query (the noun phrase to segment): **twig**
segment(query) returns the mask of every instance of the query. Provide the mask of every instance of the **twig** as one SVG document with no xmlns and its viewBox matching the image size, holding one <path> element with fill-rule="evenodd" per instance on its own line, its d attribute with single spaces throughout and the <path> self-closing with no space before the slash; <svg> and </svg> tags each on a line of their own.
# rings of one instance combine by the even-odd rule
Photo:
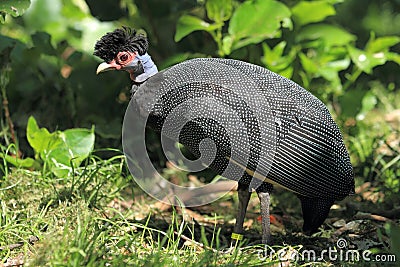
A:
<svg viewBox="0 0 400 267">
<path fill-rule="evenodd" d="M 5 250 L 12 250 L 20 247 L 24 245 L 24 242 L 20 242 L 12 244 L 5 246 L 0 246 L 0 251 Z M 33 245 L 33 244 L 39 240 L 39 238 L 35 236 L 30 236 L 28 240 L 29 244 Z"/>
<path fill-rule="evenodd" d="M 17 145 L 17 141 L 14 128 L 14 125 L 11 118 L 9 110 L 9 104 L 6 91 L 6 88 L 9 82 L 9 74 L 11 70 L 9 65 L 7 63 L 1 68 L 0 79 L 0 83 L 2 98 L 3 107 L 4 111 L 5 118 L 9 127 L 9 130 L 11 135 L 11 139 L 14 144 Z M 21 153 L 18 148 L 18 152 L 17 150 L 16 155 L 19 159 L 21 157 Z"/>
<path fill-rule="evenodd" d="M 184 204 L 185 204 L 199 196 L 206 196 L 215 193 L 227 192 L 237 190 L 237 182 L 233 181 L 220 181 L 215 183 L 212 187 L 207 187 L 206 189 L 202 188 L 197 188 L 196 192 L 193 190 L 189 190 L 181 194 L 179 201 Z M 164 211 L 168 209 L 173 205 L 178 205 L 175 198 L 175 194 L 173 192 L 164 198 L 162 202 L 157 202 L 156 206 L 159 210 Z"/>
<path fill-rule="evenodd" d="M 176 231 L 174 231 L 174 235 L 175 233 L 176 235 L 184 240 L 189 242 L 201 248 L 205 248 L 213 251 L 214 252 L 218 253 L 219 251 L 203 244 L 203 243 L 198 242 L 182 234 L 180 234 Z"/>
<path fill-rule="evenodd" d="M 362 212 L 358 212 L 355 216 L 354 214 L 354 219 L 366 219 L 378 221 L 385 222 L 393 221 L 392 220 L 386 217 L 379 215 L 367 213 Z"/>
</svg>

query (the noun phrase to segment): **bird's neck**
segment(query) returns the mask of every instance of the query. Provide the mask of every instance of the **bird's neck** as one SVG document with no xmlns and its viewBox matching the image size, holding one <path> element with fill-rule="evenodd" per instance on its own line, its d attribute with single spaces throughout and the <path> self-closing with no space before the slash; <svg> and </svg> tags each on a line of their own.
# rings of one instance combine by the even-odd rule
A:
<svg viewBox="0 0 400 267">
<path fill-rule="evenodd" d="M 141 64 L 142 64 L 143 70 L 143 72 L 137 75 L 132 75 L 132 72 L 131 74 L 131 78 L 134 82 L 138 83 L 142 83 L 152 76 L 156 74 L 158 71 L 157 67 L 152 60 L 150 55 L 146 53 L 143 55 L 138 55 L 136 56 Z"/>
</svg>

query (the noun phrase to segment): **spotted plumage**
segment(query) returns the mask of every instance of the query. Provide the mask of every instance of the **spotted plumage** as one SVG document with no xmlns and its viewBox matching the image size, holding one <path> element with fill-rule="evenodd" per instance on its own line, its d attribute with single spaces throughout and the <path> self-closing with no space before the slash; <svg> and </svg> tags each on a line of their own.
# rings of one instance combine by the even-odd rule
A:
<svg viewBox="0 0 400 267">
<path fill-rule="evenodd" d="M 240 163 L 246 164 L 247 168 L 257 172 L 284 187 L 303 196 L 340 199 L 352 193 L 354 182 L 349 156 L 343 143 L 340 131 L 324 104 L 306 90 L 289 80 L 265 69 L 251 64 L 229 59 L 193 59 L 174 66 L 155 75 L 140 87 L 133 96 L 140 110 L 157 122 L 153 129 L 161 130 L 164 125 L 164 120 L 174 108 L 180 106 L 181 110 L 175 118 L 176 126 L 162 133 L 174 137 L 178 134 L 168 131 L 179 130 L 179 125 L 191 117 L 190 113 L 200 117 L 192 120 L 179 134 L 180 140 L 193 154 L 200 156 L 199 145 L 204 138 L 210 138 L 217 144 L 218 154 L 211 167 L 221 173 L 227 165 L 231 147 L 229 135 L 242 134 L 249 136 L 250 156 L 248 164 L 241 162 L 240 156 L 236 160 Z M 261 135 L 259 119 L 246 101 L 251 102 L 249 94 L 250 87 L 259 92 L 266 102 L 256 103 L 261 112 L 273 114 L 271 118 L 264 118 L 264 127 L 268 123 L 274 127 L 266 130 Z M 273 147 L 272 141 L 276 143 L 276 152 L 270 162 L 259 162 L 258 157 L 263 145 Z M 239 116 L 246 129 L 239 129 L 232 126 L 229 134 L 222 124 L 231 122 L 235 116 Z M 241 169 L 233 170 L 229 178 L 238 180 L 237 174 Z M 249 184 L 249 175 L 245 174 L 241 182 Z M 184 105 L 189 99 L 197 99 L 200 104 L 195 106 L 191 101 Z M 234 75 L 226 75 L 235 72 L 241 77 L 233 80 Z M 277 137 L 272 137 L 274 129 Z M 215 100 L 207 102 L 211 98 Z"/>
<path fill-rule="evenodd" d="M 325 219 L 334 201 L 342 199 L 354 192 L 353 170 L 338 127 L 324 104 L 309 92 L 294 82 L 259 66 L 231 59 L 203 58 L 188 60 L 154 74 L 133 90 L 132 100 L 137 112 L 141 114 L 151 128 L 184 145 L 196 156 L 204 161 L 209 167 L 225 177 L 239 182 L 239 198 L 240 206 L 234 231 L 239 234 L 243 229 L 243 220 L 249 197 L 249 192 L 253 187 L 258 193 L 263 208 L 268 207 L 269 195 L 274 185 L 279 185 L 297 194 L 302 204 L 304 223 L 303 230 L 308 233 L 315 232 Z M 120 51 L 115 50 L 120 41 L 109 43 L 103 40 L 113 40 L 120 38 L 120 32 L 116 32 L 114 38 L 112 32 L 101 39 L 96 45 L 96 51 L 101 51 L 110 56 Z M 269 240 L 269 210 L 263 213 L 263 242 Z M 109 45 L 112 49 L 112 53 L 105 52 Z"/>
</svg>

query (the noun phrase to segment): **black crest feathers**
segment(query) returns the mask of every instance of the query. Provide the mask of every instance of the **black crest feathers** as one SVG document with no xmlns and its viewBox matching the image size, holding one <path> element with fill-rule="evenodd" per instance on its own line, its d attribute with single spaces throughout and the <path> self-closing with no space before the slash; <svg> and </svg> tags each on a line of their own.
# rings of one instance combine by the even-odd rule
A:
<svg viewBox="0 0 400 267">
<path fill-rule="evenodd" d="M 95 45 L 94 55 L 99 57 L 105 61 L 108 62 L 112 61 L 118 53 L 124 51 L 137 52 L 141 55 L 146 54 L 148 47 L 148 41 L 146 37 L 142 34 L 137 34 L 136 30 L 126 27 L 122 27 L 106 34 L 103 36 L 97 42 Z"/>
</svg>

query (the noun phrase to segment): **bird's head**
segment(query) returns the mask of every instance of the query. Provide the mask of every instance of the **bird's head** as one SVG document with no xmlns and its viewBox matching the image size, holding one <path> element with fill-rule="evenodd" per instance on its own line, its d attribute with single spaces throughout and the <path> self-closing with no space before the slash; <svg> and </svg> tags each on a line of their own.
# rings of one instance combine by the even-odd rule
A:
<svg viewBox="0 0 400 267">
<path fill-rule="evenodd" d="M 144 82 L 148 78 L 158 72 L 157 68 L 151 59 L 151 57 L 147 54 L 148 44 L 147 38 L 141 34 L 137 34 L 136 30 L 125 27 L 123 28 L 115 30 L 106 34 L 95 44 L 94 55 L 99 57 L 106 62 L 104 62 L 99 65 L 96 72 L 98 74 L 105 71 L 112 70 L 124 70 L 129 72 L 131 80 L 138 83 Z"/>
</svg>

